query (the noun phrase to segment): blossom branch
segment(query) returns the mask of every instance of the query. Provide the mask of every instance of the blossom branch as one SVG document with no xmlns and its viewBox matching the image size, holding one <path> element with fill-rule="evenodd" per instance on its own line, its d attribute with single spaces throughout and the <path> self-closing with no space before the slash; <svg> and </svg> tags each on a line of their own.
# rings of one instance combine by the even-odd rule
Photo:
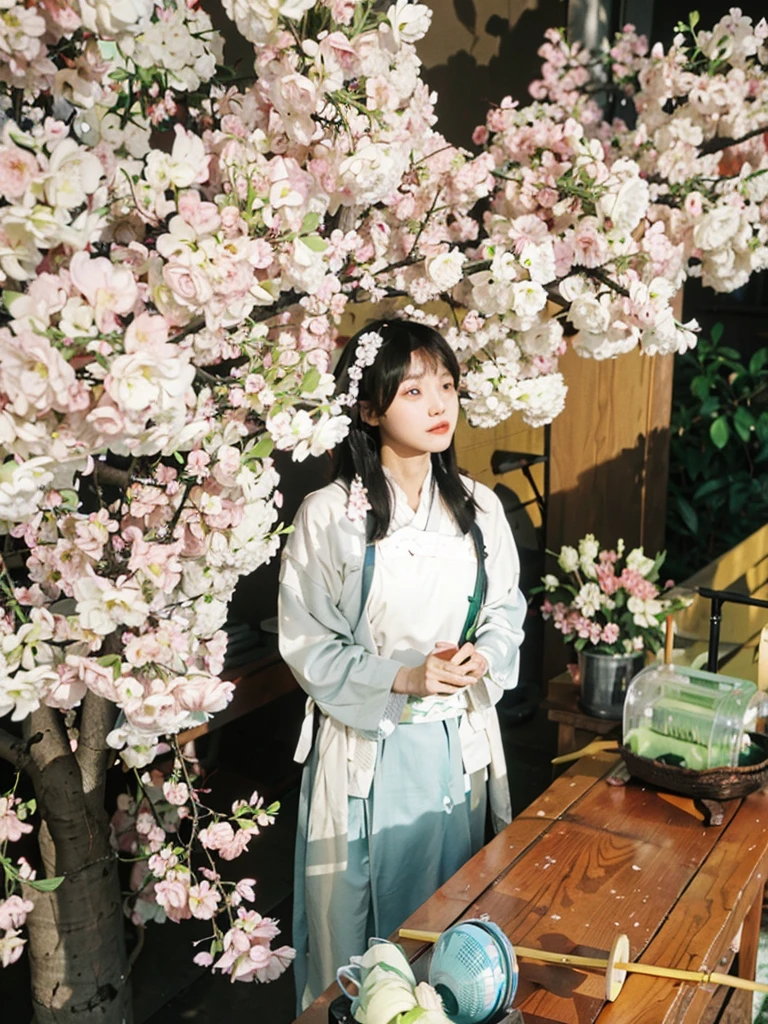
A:
<svg viewBox="0 0 768 1024">
<path fill-rule="evenodd" d="M 705 142 L 698 147 L 699 152 L 703 155 L 710 155 L 716 153 L 733 146 L 739 145 L 751 139 L 759 136 L 768 134 L 768 123 L 750 131 L 738 138 L 722 137 L 715 137 Z"/>
<path fill-rule="evenodd" d="M 4 729 L 0 728 L 0 758 L 10 763 L 17 771 L 22 769 L 29 758 L 29 741 L 25 742 L 22 738 L 11 733 Z"/>
</svg>

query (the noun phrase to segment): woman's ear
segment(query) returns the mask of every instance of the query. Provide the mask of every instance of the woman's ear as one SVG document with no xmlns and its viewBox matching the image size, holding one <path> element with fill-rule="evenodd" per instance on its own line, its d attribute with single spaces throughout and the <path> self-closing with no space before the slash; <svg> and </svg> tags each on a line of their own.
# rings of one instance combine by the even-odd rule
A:
<svg viewBox="0 0 768 1024">
<path fill-rule="evenodd" d="M 372 410 L 371 403 L 367 401 L 360 401 L 359 404 L 360 416 L 363 422 L 367 425 L 373 427 L 379 426 L 380 418 Z"/>
</svg>

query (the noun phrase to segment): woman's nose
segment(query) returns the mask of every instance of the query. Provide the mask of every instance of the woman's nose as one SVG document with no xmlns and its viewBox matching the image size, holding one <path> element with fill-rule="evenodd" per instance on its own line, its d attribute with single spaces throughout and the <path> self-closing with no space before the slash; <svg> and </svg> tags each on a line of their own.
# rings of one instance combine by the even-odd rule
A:
<svg viewBox="0 0 768 1024">
<path fill-rule="evenodd" d="M 430 397 L 430 414 L 435 415 L 441 415 L 445 410 L 445 399 L 442 390 L 434 392 Z"/>
</svg>

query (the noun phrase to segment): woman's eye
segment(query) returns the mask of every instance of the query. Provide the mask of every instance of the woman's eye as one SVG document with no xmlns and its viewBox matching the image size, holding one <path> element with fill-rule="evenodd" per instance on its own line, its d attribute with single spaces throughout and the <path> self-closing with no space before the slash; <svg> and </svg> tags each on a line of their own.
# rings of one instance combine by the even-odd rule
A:
<svg viewBox="0 0 768 1024">
<path fill-rule="evenodd" d="M 454 390 L 455 386 L 452 380 L 447 382 L 445 382 L 443 386 L 444 390 Z"/>
<path fill-rule="evenodd" d="M 410 388 L 406 393 L 409 395 L 416 395 L 420 394 L 420 390 L 419 389 L 414 387 L 415 388 Z"/>
</svg>

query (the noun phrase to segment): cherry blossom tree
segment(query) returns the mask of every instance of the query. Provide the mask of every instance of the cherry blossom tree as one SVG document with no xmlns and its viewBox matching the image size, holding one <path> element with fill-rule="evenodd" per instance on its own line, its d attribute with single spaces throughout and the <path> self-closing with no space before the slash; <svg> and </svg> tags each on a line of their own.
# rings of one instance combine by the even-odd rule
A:
<svg viewBox="0 0 768 1024">
<path fill-rule="evenodd" d="M 440 134 L 414 45 L 430 26 L 430 8 L 407 0 L 221 0 L 237 31 L 254 46 L 254 75 L 248 86 L 222 67 L 223 42 L 195 0 L 1 0 L 0 5 L 0 273 L 4 287 L 0 333 L 0 588 L 0 755 L 32 782 L 34 800 L 14 790 L 0 800 L 0 858 L 7 886 L 0 907 L 0 958 L 6 967 L 29 945 L 37 1022 L 131 1020 L 117 856 L 133 860 L 129 913 L 137 920 L 209 920 L 212 934 L 195 959 L 240 981 L 270 981 L 289 965 L 292 950 L 275 944 L 279 926 L 253 909 L 253 879 L 225 880 L 222 871 L 275 816 L 255 793 L 223 815 L 207 808 L 194 766 L 172 737 L 227 706 L 233 687 L 222 679 L 227 608 L 237 581 L 276 554 L 281 534 L 279 480 L 270 455 L 276 447 L 299 461 L 332 448 L 349 427 L 330 372 L 330 360 L 348 303 L 371 300 L 439 325 L 463 363 L 463 406 L 471 423 L 491 426 L 518 411 L 531 425 L 545 424 L 562 410 L 567 388 L 557 365 L 569 342 L 584 356 L 607 359 L 637 347 L 648 353 L 682 351 L 696 342 L 696 324 L 678 324 L 669 303 L 688 275 L 730 291 L 768 263 L 767 29 L 733 11 L 708 33 L 691 20 L 666 54 L 627 29 L 601 55 L 590 55 L 551 32 L 542 50 L 544 69 L 527 107 L 506 99 L 475 132 L 476 154 L 454 147 Z M 607 122 L 593 98 L 592 74 L 633 101 L 637 123 Z M 106 773 L 118 758 L 136 774 L 136 792 L 124 798 L 110 824 L 104 796 Z M 35 828 L 39 857 L 15 858 L 11 846 Z M 445 316 L 423 312 L 433 300 L 442 300 Z"/>
</svg>

